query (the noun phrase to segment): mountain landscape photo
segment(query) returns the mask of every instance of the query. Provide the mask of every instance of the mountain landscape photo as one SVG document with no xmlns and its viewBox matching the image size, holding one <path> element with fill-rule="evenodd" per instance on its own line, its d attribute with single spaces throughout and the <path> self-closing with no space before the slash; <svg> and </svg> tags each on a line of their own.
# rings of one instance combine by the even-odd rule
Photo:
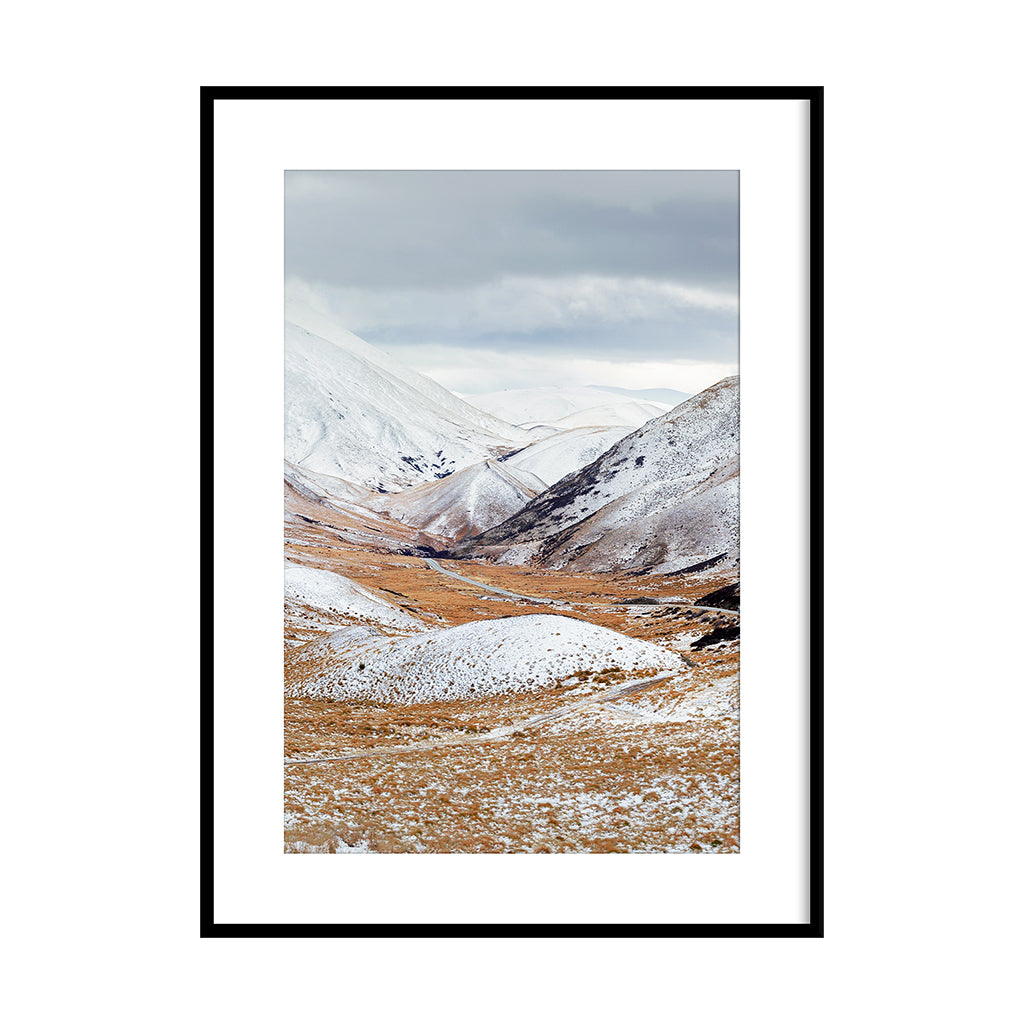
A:
<svg viewBox="0 0 1024 1024">
<path fill-rule="evenodd" d="M 286 288 L 284 340 L 284 848 L 286 853 L 739 853 L 740 388 L 737 349 L 737 180 L 734 172 L 323 172 L 286 174 Z"/>
</svg>

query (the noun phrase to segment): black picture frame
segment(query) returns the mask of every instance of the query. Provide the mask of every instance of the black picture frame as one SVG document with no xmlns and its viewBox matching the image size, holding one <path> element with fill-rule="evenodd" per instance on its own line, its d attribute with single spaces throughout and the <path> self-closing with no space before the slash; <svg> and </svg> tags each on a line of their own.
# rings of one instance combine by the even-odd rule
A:
<svg viewBox="0 0 1024 1024">
<path fill-rule="evenodd" d="M 214 794 L 214 650 L 213 569 L 204 569 L 201 620 L 202 649 L 200 715 L 201 774 L 200 937 L 292 937 L 386 936 L 403 937 L 464 936 L 496 937 L 525 936 L 567 937 L 576 935 L 711 937 L 823 937 L 824 931 L 823 628 L 823 280 L 823 87 L 620 87 L 568 88 L 380 87 L 368 88 L 204 86 L 200 90 L 201 173 L 201 425 L 202 433 L 201 484 L 204 495 L 213 494 L 214 467 L 211 442 L 214 426 L 215 281 L 214 276 L 214 180 L 215 104 L 222 102 L 301 100 L 330 101 L 408 99 L 457 100 L 572 100 L 577 101 L 647 99 L 672 100 L 795 100 L 808 102 L 807 195 L 809 271 L 807 286 L 809 327 L 808 384 L 809 535 L 808 540 L 809 649 L 808 708 L 808 921 L 801 923 L 572 924 L 536 925 L 489 923 L 464 924 L 242 923 L 215 920 L 214 834 L 216 817 Z M 201 542 L 202 565 L 213 565 L 213 526 L 204 521 Z"/>
</svg>

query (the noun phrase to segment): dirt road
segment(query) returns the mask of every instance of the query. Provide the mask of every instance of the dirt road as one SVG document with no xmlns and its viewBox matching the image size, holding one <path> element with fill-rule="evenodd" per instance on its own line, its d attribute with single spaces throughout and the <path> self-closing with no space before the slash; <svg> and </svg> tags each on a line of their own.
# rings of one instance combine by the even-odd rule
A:
<svg viewBox="0 0 1024 1024">
<path fill-rule="evenodd" d="M 528 602 L 577 608 L 598 608 L 623 607 L 625 603 L 611 604 L 588 604 L 564 601 L 557 601 L 545 598 L 527 596 L 485 584 L 442 567 L 433 558 L 425 558 L 426 563 L 436 571 L 450 577 L 490 592 Z M 679 607 L 690 608 L 739 617 L 738 612 L 722 608 L 689 604 L 676 604 L 658 601 L 656 605 L 625 605 L 629 607 Z"/>
<path fill-rule="evenodd" d="M 433 558 L 424 559 L 430 567 L 438 572 L 450 577 L 470 584 L 481 589 L 512 598 L 525 601 L 550 605 L 557 604 L 568 604 L 568 602 L 557 602 L 550 599 L 535 597 L 530 597 L 488 585 L 441 567 Z"/>
</svg>

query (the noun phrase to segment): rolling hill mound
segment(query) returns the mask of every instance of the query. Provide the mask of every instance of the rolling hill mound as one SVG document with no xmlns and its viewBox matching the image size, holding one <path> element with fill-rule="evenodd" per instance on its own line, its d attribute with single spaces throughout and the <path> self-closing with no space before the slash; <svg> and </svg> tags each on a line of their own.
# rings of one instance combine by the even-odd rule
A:
<svg viewBox="0 0 1024 1024">
<path fill-rule="evenodd" d="M 285 654 L 285 680 L 291 695 L 334 700 L 365 699 L 401 704 L 537 690 L 550 687 L 582 671 L 671 669 L 683 666 L 681 657 L 648 641 L 631 638 L 610 629 L 561 615 L 538 614 L 480 621 L 405 637 L 374 636 L 364 629 L 343 630 Z"/>
<path fill-rule="evenodd" d="M 528 471 L 508 463 L 487 460 L 439 480 L 430 482 L 395 495 L 380 495 L 366 499 L 369 506 L 398 520 L 433 534 L 458 540 L 483 531 L 511 516 L 546 487 L 546 483 Z"/>
</svg>

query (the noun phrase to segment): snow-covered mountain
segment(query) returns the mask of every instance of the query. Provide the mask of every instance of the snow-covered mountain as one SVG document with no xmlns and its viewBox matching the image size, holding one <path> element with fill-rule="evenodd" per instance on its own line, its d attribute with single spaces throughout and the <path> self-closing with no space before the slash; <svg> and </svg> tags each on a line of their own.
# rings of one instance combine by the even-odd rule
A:
<svg viewBox="0 0 1024 1024">
<path fill-rule="evenodd" d="M 397 491 L 427 480 L 438 479 L 493 456 L 509 453 L 534 439 L 527 433 L 463 401 L 433 381 L 405 367 L 350 332 L 303 312 L 328 338 L 290 320 L 285 326 L 285 459 L 302 469 L 339 478 L 380 492 Z"/>
<path fill-rule="evenodd" d="M 505 522 L 457 546 L 456 555 L 489 557 L 520 564 L 531 560 L 550 567 L 595 570 L 675 571 L 723 553 L 735 558 L 738 550 L 739 424 L 739 377 L 727 378 L 628 435 L 592 463 L 547 489 Z"/>
<path fill-rule="evenodd" d="M 293 319 L 286 324 L 286 486 L 295 527 L 324 518 L 340 540 L 388 548 L 450 537 L 459 553 L 563 567 L 673 571 L 738 547 L 738 378 L 729 378 L 667 412 L 626 388 L 546 387 L 471 397 L 472 405 L 311 310 L 288 303 Z"/>
<path fill-rule="evenodd" d="M 443 479 L 430 482 L 398 494 L 378 495 L 368 500 L 369 506 L 424 531 L 456 540 L 481 532 L 501 522 L 520 509 L 547 486 L 546 482 L 524 469 L 493 460 L 488 460 L 457 472 Z"/>
<path fill-rule="evenodd" d="M 610 427 L 582 427 L 558 432 L 532 444 L 514 454 L 503 459 L 502 465 L 531 473 L 540 479 L 545 487 L 551 486 L 563 477 L 587 465 L 632 431 L 630 426 L 614 426 Z"/>
<path fill-rule="evenodd" d="M 549 386 L 525 389 L 513 389 L 497 392 L 464 396 L 466 401 L 501 419 L 527 428 L 543 424 L 565 429 L 586 426 L 624 425 L 636 427 L 670 409 L 672 405 L 654 402 L 638 397 L 625 389 L 605 390 L 592 386 L 562 387 Z"/>
</svg>

